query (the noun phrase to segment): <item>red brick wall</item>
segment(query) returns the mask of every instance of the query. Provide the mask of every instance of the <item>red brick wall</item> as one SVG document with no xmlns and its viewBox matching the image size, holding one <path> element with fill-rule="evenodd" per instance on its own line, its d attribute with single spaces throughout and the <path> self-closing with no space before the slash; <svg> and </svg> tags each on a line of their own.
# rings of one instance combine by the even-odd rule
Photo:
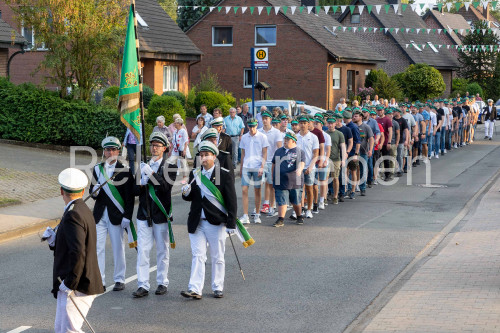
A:
<svg viewBox="0 0 500 333">
<path fill-rule="evenodd" d="M 433 16 L 430 15 L 426 17 L 425 22 L 428 27 L 432 29 L 443 29 L 442 27 Z M 440 44 L 447 45 L 455 45 L 454 41 L 451 38 L 448 34 L 444 34 L 442 33 L 439 35 L 437 35 L 439 40 L 440 40 Z M 444 50 L 439 52 L 448 52 L 452 53 L 455 57 L 458 57 L 458 53 L 454 48 L 452 51 L 452 48 Z"/>
<path fill-rule="evenodd" d="M 161 95 L 163 94 L 163 66 L 171 65 L 174 66 L 178 66 L 178 90 L 183 93 L 187 95 L 189 86 L 189 64 L 185 62 L 163 61 L 151 59 L 146 59 L 142 58 L 143 67 L 144 83 L 153 89 L 156 94 Z"/>
<path fill-rule="evenodd" d="M 443 92 L 442 97 L 448 98 L 450 96 L 451 92 L 453 75 L 454 72 L 450 70 L 439 70 L 439 71 L 443 77 L 444 83 L 446 84 L 446 88 L 444 94 Z"/>
<path fill-rule="evenodd" d="M 327 107 L 327 69 L 328 56 L 327 51 L 280 13 L 277 17 L 274 12 L 268 16 L 266 10 L 259 16 L 256 7 L 253 16 L 248 12 L 241 14 L 241 8 L 236 15 L 233 10 L 226 15 L 224 8 L 220 14 L 216 9 L 196 25 L 187 33 L 191 40 L 203 51 L 204 55 L 200 63 L 191 66 L 191 81 L 193 85 L 199 81 L 200 73 L 205 72 L 209 66 L 212 72 L 217 74 L 223 88 L 233 93 L 237 99 L 251 97 L 251 88 L 243 88 L 243 68 L 250 68 L 250 48 L 254 46 L 254 25 L 265 24 L 277 24 L 277 46 L 269 46 L 269 69 L 259 71 L 258 80 L 271 84 L 268 94 L 274 99 L 294 98 L 321 107 Z M 233 26 L 233 47 L 212 47 L 212 26 Z M 223 2 L 223 6 L 267 6 L 267 2 L 252 0 L 232 0 Z"/>
<path fill-rule="evenodd" d="M 394 75 L 403 71 L 410 65 L 410 60 L 403 52 L 401 48 L 397 45 L 395 41 L 389 34 L 386 35 L 382 32 L 378 31 L 374 33 L 365 32 L 357 33 L 357 37 L 371 46 L 373 50 L 384 56 L 388 60 L 384 63 L 379 64 L 380 67 L 390 75 Z M 369 15 L 365 10 L 361 16 L 360 14 L 360 24 L 351 24 L 351 16 L 350 11 L 341 23 L 345 26 L 360 27 L 375 27 L 379 28 L 382 27 L 376 19 L 371 14 Z M 359 12 L 356 8 L 355 13 Z"/>
<path fill-rule="evenodd" d="M 11 82 L 18 84 L 26 82 L 31 82 L 37 84 L 41 84 L 45 75 L 43 72 L 34 73 L 36 69 L 44 58 L 45 51 L 28 51 L 24 54 L 19 54 L 14 57 L 11 63 L 10 70 Z M 21 34 L 20 27 L 15 20 L 13 11 L 6 5 L 4 1 L 0 1 L 0 10 L 2 13 L 2 19 L 5 21 L 19 33 Z M 15 52 L 19 51 L 19 48 L 9 48 L 9 57 Z M 55 86 L 49 85 L 47 87 L 53 87 Z"/>
</svg>

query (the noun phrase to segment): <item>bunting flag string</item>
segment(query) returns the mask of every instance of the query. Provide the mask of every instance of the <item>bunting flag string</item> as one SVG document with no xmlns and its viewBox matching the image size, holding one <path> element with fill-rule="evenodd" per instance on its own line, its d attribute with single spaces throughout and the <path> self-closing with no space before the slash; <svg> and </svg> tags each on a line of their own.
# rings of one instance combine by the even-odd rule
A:
<svg viewBox="0 0 500 333">
<path fill-rule="evenodd" d="M 451 34 L 452 31 L 457 34 L 463 35 L 468 34 L 480 34 L 484 35 L 492 33 L 497 29 L 440 29 L 422 28 L 392 27 L 390 28 L 386 27 L 382 28 L 374 27 L 357 27 L 337 26 L 333 26 L 331 31 L 355 32 L 372 33 L 382 32 L 387 33 L 400 33 L 422 35 L 428 35 L 432 34 L 436 35 L 447 34 L 445 33 Z"/>
<path fill-rule="evenodd" d="M 330 12 L 335 13 L 339 12 L 344 13 L 348 10 L 352 15 L 357 7 L 359 15 L 362 15 L 365 9 L 368 14 L 372 13 L 374 7 L 377 14 L 383 9 L 386 14 L 392 13 L 395 14 L 409 10 L 414 12 L 418 10 L 422 11 L 427 8 L 430 9 L 436 8 L 441 11 L 446 9 L 449 12 L 453 10 L 459 11 L 462 7 L 468 12 L 471 6 L 476 9 L 481 6 L 486 9 L 489 4 L 494 11 L 498 5 L 498 1 L 482 1 L 465 1 L 449 2 L 445 4 L 433 2 L 420 3 L 408 5 L 408 4 L 361 5 L 336 5 L 314 6 L 247 6 L 243 7 L 239 6 L 189 6 L 177 5 L 178 10 L 184 9 L 199 10 L 203 12 L 207 10 L 211 12 L 216 8 L 219 13 L 229 14 L 232 8 L 235 14 L 245 14 L 248 7 L 250 15 L 266 13 L 270 16 L 273 11 L 276 16 L 281 12 L 285 14 L 289 11 L 293 15 L 306 13 L 313 14 L 323 12 L 327 14 Z M 222 11 L 223 7 L 226 10 Z M 254 11 L 257 7 L 257 12 Z"/>
<path fill-rule="evenodd" d="M 406 49 L 413 48 L 419 51 L 430 48 L 436 52 L 438 52 L 438 49 L 456 50 L 464 52 L 500 52 L 500 48 L 499 45 L 455 45 L 437 44 L 433 44 L 429 42 L 425 44 L 419 44 L 413 43 L 405 44 Z"/>
</svg>

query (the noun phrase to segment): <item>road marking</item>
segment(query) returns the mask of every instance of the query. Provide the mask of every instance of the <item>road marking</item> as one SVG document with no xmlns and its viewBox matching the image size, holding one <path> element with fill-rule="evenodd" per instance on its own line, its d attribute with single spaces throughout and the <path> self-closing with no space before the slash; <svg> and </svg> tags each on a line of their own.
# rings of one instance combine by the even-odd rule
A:
<svg viewBox="0 0 500 333">
<path fill-rule="evenodd" d="M 137 274 L 125 279 L 124 284 L 127 284 L 137 279 Z M 105 289 L 107 290 L 102 294 L 97 295 L 96 297 L 102 296 L 103 295 L 111 291 L 112 291 L 113 287 L 111 285 L 110 287 Z M 157 266 L 156 265 L 152 267 L 149 270 L 150 273 L 155 271 L 157 270 Z M 9 333 L 11 332 L 6 332 Z"/>
<path fill-rule="evenodd" d="M 383 216 L 388 213 L 392 211 L 392 209 L 390 209 L 380 214 L 366 222 L 355 228 L 355 230 L 358 230 L 368 224 Z"/>
<path fill-rule="evenodd" d="M 27 330 L 31 328 L 31 326 L 21 326 L 13 330 L 6 332 L 9 333 L 19 333 Z"/>
</svg>

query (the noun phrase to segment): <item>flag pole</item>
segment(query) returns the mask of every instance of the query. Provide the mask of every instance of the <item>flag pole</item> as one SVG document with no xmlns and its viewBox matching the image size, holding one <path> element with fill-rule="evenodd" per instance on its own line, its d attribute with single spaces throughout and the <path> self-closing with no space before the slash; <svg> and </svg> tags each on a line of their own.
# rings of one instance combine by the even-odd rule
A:
<svg viewBox="0 0 500 333">
<path fill-rule="evenodd" d="M 131 0 L 132 10 L 134 21 L 134 28 L 136 44 L 137 59 L 138 63 L 139 75 L 140 99 L 140 113 L 141 121 L 142 143 L 142 159 L 146 164 L 147 158 L 146 144 L 145 135 L 146 135 L 145 130 L 144 107 L 143 98 L 143 70 L 141 64 L 139 48 L 139 44 L 137 24 L 137 20 L 135 12 L 135 0 Z M 146 215 L 148 226 L 152 227 L 151 206 L 151 202 L 146 190 L 146 204 L 147 208 Z"/>
</svg>

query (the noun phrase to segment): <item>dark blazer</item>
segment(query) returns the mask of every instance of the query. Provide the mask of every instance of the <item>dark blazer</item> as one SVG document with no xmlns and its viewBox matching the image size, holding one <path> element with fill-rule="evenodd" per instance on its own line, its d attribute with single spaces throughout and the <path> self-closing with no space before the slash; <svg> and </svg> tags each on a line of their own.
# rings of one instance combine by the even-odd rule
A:
<svg viewBox="0 0 500 333">
<path fill-rule="evenodd" d="M 102 188 L 96 198 L 92 198 L 96 201 L 94 207 L 93 214 L 96 224 L 100 221 L 104 212 L 105 208 L 107 208 L 110 221 L 113 225 L 120 225 L 123 217 L 130 219 L 131 221 L 134 207 L 134 194 L 133 192 L 134 180 L 133 176 L 128 167 L 124 167 L 123 164 L 117 161 L 113 176 L 116 175 L 112 182 L 115 186 L 122 197 L 125 204 L 123 215 L 118 209 Z M 98 181 L 97 175 L 94 167 L 92 180 L 90 188 L 90 193 L 94 192 L 95 185 Z"/>
<path fill-rule="evenodd" d="M 205 197 L 201 197 L 200 187 L 195 183 L 197 181 L 191 182 L 194 177 L 194 170 L 190 172 L 189 181 L 191 184 L 191 192 L 186 196 L 182 196 L 184 200 L 191 201 L 191 205 L 188 220 L 188 233 L 195 233 L 201 217 L 201 210 L 204 209 L 206 219 L 211 224 L 216 225 L 225 224 L 227 228 L 235 229 L 236 225 L 237 203 L 234 181 L 234 176 L 226 169 L 220 167 L 217 163 L 212 173 L 210 180 L 214 183 L 221 193 L 226 205 L 227 215 L 225 214 L 216 207 Z M 220 171 L 219 177 L 216 177 L 218 172 L 218 167 Z"/>
<path fill-rule="evenodd" d="M 96 240 L 97 240 L 95 223 L 92 212 L 87 206 L 82 199 L 76 199 L 68 208 L 65 212 L 58 227 L 56 235 L 55 244 L 51 249 L 54 250 L 53 283 L 52 293 L 56 299 L 60 284 L 57 277 L 60 277 L 68 288 L 90 295 L 100 294 L 104 292 L 103 284 L 98 265 L 96 250 Z"/>
<path fill-rule="evenodd" d="M 224 168 L 231 170 L 233 169 L 232 163 L 232 159 L 234 158 L 232 155 L 233 150 L 232 149 L 232 141 L 230 136 L 224 133 L 220 133 L 219 140 L 219 146 L 218 144 L 219 153 L 218 157 L 220 165 Z"/>
<path fill-rule="evenodd" d="M 168 214 L 171 204 L 171 191 L 176 178 L 177 166 L 172 164 L 165 165 L 168 156 L 165 154 L 157 172 L 153 173 L 152 177 L 156 180 L 154 183 L 150 177 L 148 184 L 153 185 L 156 194 Z M 139 205 L 137 213 L 137 219 L 146 220 L 147 204 L 146 197 L 150 198 L 151 212 L 152 219 L 155 224 L 167 223 L 167 218 L 150 197 L 149 193 L 147 186 L 138 185 L 134 182 L 134 192 L 135 196 L 139 196 Z"/>
<path fill-rule="evenodd" d="M 483 108 L 483 112 L 482 115 L 484 116 L 484 120 L 495 120 L 497 117 L 497 111 L 495 106 L 493 104 L 491 112 L 489 110 L 489 105 L 487 105 Z"/>
</svg>

